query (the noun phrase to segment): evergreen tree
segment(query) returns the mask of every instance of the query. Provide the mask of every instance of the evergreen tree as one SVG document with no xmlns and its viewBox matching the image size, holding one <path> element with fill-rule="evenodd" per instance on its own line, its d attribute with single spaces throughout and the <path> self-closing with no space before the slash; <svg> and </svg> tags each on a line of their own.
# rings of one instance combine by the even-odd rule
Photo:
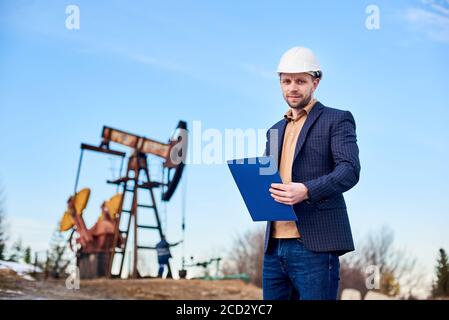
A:
<svg viewBox="0 0 449 320">
<path fill-rule="evenodd" d="M 32 256 L 31 249 L 29 246 L 25 249 L 24 254 L 24 262 L 28 264 L 31 264 L 32 260 Z"/>
<path fill-rule="evenodd" d="M 448 257 L 444 249 L 441 248 L 439 251 L 439 257 L 437 261 L 436 272 L 436 280 L 433 286 L 433 297 L 449 297 L 449 264 Z"/>
</svg>

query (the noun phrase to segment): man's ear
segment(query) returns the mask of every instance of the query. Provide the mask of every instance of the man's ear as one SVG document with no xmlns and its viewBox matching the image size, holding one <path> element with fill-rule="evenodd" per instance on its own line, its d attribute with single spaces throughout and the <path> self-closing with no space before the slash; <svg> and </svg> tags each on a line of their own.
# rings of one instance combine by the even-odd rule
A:
<svg viewBox="0 0 449 320">
<path fill-rule="evenodd" d="M 314 88 L 316 89 L 319 84 L 320 80 L 320 78 L 316 78 L 313 80 Z"/>
</svg>

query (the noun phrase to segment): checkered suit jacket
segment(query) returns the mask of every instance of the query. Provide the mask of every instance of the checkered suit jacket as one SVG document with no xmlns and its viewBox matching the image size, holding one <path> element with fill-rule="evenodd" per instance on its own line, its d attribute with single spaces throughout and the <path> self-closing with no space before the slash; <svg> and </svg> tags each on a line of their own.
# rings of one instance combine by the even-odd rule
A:
<svg viewBox="0 0 449 320">
<path fill-rule="evenodd" d="M 321 252 L 335 252 L 341 255 L 354 249 L 352 235 L 343 193 L 358 183 L 360 170 L 359 153 L 356 136 L 356 127 L 354 119 L 350 112 L 330 108 L 316 102 L 305 122 L 297 141 L 292 169 L 292 181 L 304 183 L 309 191 L 309 199 L 293 206 L 298 218 L 297 226 L 303 240 L 304 246 L 310 250 Z M 271 156 L 279 162 L 281 153 L 284 134 L 287 121 L 283 119 L 273 126 L 267 133 L 267 144 L 265 154 Z M 265 245 L 265 252 L 269 244 L 271 228 L 271 222 L 267 222 Z"/>
</svg>

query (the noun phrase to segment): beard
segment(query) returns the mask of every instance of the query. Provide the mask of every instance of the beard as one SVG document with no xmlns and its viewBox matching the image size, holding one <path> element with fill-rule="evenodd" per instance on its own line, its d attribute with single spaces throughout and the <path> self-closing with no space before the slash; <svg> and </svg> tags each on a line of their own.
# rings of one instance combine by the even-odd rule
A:
<svg viewBox="0 0 449 320">
<path fill-rule="evenodd" d="M 300 110 L 307 106 L 310 102 L 312 98 L 312 95 L 308 95 L 308 96 L 298 102 L 294 103 L 291 103 L 286 97 L 285 99 L 290 108 L 296 109 Z"/>
</svg>

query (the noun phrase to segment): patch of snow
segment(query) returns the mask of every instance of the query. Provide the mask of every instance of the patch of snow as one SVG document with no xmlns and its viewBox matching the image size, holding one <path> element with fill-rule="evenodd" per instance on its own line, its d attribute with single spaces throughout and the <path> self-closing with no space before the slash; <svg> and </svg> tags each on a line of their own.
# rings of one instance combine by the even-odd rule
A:
<svg viewBox="0 0 449 320">
<path fill-rule="evenodd" d="M 0 260 L 0 269 L 8 269 L 12 270 L 18 274 L 19 275 L 23 276 L 29 273 L 36 272 L 42 272 L 42 269 L 33 265 L 24 263 L 13 262 Z"/>
<path fill-rule="evenodd" d="M 10 290 L 9 289 L 5 290 L 0 289 L 0 293 L 12 294 L 19 295 L 23 295 L 23 292 L 22 291 Z"/>
<path fill-rule="evenodd" d="M 344 289 L 341 294 L 341 300 L 362 300 L 362 297 L 360 291 L 355 289 Z"/>
<path fill-rule="evenodd" d="M 20 276 L 25 280 L 30 281 L 35 281 L 35 279 L 31 276 L 27 274 L 23 275 Z"/>
</svg>

